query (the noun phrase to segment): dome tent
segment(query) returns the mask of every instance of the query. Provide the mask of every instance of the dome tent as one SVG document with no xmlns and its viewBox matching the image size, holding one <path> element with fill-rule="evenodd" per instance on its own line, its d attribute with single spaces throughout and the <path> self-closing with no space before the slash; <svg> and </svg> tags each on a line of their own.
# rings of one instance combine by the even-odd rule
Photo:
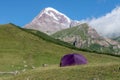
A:
<svg viewBox="0 0 120 80">
<path fill-rule="evenodd" d="M 71 53 L 73 54 L 69 54 L 65 55 L 61 58 L 60 67 L 69 66 L 76 65 L 87 64 L 87 60 L 83 55 L 75 53 Z"/>
</svg>

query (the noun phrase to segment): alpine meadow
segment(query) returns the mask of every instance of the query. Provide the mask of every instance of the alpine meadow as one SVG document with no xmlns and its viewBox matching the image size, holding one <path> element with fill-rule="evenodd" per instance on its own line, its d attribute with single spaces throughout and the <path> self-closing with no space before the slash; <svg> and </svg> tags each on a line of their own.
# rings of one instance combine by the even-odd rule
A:
<svg viewBox="0 0 120 80">
<path fill-rule="evenodd" d="M 12 74 L 1 74 L 0 72 L 0 79 L 3 80 L 48 80 L 62 80 L 60 79 L 67 80 L 80 80 L 78 79 L 85 80 L 91 80 L 95 79 L 106 80 L 106 79 L 113 80 L 119 80 L 120 76 L 120 62 L 119 64 L 120 58 L 118 57 L 116 57 L 108 55 L 92 53 L 78 50 L 75 50 L 64 46 L 57 43 L 55 43 L 54 44 L 55 38 L 54 41 L 48 40 L 48 35 L 44 35 L 44 39 L 40 36 L 39 35 L 43 35 L 40 31 L 38 36 L 34 34 L 38 31 L 32 30 L 33 31 L 29 30 L 23 29 L 17 26 L 10 23 L 11 24 L 0 25 L 0 58 L 0 71 L 3 72 L 13 72 L 18 71 L 18 73 L 16 75 Z M 89 64 L 77 66 L 59 67 L 61 57 L 65 54 L 72 53 L 79 53 L 83 55 L 87 58 Z M 43 64 L 47 64 L 48 65 L 44 67 Z M 50 40 L 52 38 L 50 37 L 49 37 Z"/>
<path fill-rule="evenodd" d="M 33 0 L 28 0 L 21 1 L 23 0 L 18 1 L 14 0 L 11 1 L 7 0 L 0 0 L 0 11 L 1 9 L 0 16 L 0 80 L 120 80 L 120 30 L 119 32 L 120 26 L 120 5 L 119 7 L 120 1 L 118 0 L 97 0 L 91 1 L 79 0 L 69 1 L 65 0 L 55 1 L 49 0 L 51 1 Z M 38 15 L 39 9 L 41 10 Z M 74 1 L 74 6 L 73 4 Z"/>
</svg>

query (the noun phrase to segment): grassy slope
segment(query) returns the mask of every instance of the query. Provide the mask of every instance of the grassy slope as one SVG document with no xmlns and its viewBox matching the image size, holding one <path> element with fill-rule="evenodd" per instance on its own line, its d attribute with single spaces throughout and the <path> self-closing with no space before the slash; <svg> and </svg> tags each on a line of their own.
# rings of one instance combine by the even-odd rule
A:
<svg viewBox="0 0 120 80">
<path fill-rule="evenodd" d="M 119 80 L 120 78 L 120 72 L 119 68 L 120 64 L 116 63 L 112 64 L 114 63 L 107 63 L 105 64 L 91 64 L 79 66 L 75 66 L 62 68 L 54 66 L 48 67 L 38 68 L 24 73 L 16 76 L 12 78 L 6 79 L 9 80 Z"/>
<path fill-rule="evenodd" d="M 48 41 L 43 40 L 43 38 L 41 38 L 16 27 L 10 24 L 6 24 L 8 25 L 0 25 L 0 71 L 12 71 L 19 70 L 20 72 L 24 69 L 31 69 L 32 65 L 36 67 L 36 69 L 31 70 L 24 73 L 16 76 L 11 79 L 12 80 L 26 80 L 26 78 L 30 77 L 30 79 L 28 80 L 62 80 L 79 80 L 79 79 L 81 75 L 82 79 L 93 78 L 91 77 L 96 77 L 102 69 L 102 73 L 101 75 L 107 79 L 107 77 L 105 76 L 111 76 L 110 78 L 113 80 L 112 78 L 111 77 L 115 76 L 116 79 L 113 79 L 116 80 L 118 76 L 117 77 L 114 73 L 113 75 L 106 73 L 106 71 L 108 71 L 111 73 L 115 68 L 117 74 L 120 75 L 120 74 L 117 69 L 120 65 L 119 60 L 120 62 L 120 58 L 118 57 L 114 57 L 106 55 L 100 54 L 91 53 L 73 50 L 62 46 L 57 45 Z M 70 52 L 75 52 L 83 54 L 88 60 L 88 65 L 75 67 L 61 68 L 57 67 L 59 64 L 61 56 L 65 55 L 63 54 L 72 53 Z M 48 67 L 44 68 L 41 67 L 42 64 L 48 64 Z M 82 76 L 86 75 L 87 73 L 87 76 L 86 77 L 82 77 Z M 28 65 L 28 67 L 24 67 L 24 65 Z M 88 74 L 89 72 L 91 73 L 92 71 L 92 74 Z M 1 80 L 4 76 L 1 76 Z M 106 75 L 104 75 L 105 73 Z M 9 78 L 7 79 L 9 80 Z M 107 65 L 108 64 L 110 65 Z M 41 68 L 38 68 L 39 67 Z M 105 68 L 105 71 L 104 70 Z M 97 75 L 94 75 L 95 74 Z"/>
<path fill-rule="evenodd" d="M 20 70 L 22 69 L 24 65 L 29 65 L 29 69 L 32 65 L 35 66 L 42 66 L 40 65 L 45 63 L 48 64 L 57 64 L 59 59 L 61 58 L 59 57 L 66 53 L 72 52 L 73 51 L 67 48 L 63 47 L 62 47 L 58 45 L 52 43 L 44 40 L 36 36 L 31 34 L 32 33 L 28 33 L 10 24 L 6 25 L 0 25 L 3 27 L 0 27 L 0 66 L 1 64 L 0 69 L 0 71 L 9 71 Z M 52 58 L 56 57 L 55 58 L 55 59 Z M 23 62 L 25 61 L 26 63 Z"/>
</svg>

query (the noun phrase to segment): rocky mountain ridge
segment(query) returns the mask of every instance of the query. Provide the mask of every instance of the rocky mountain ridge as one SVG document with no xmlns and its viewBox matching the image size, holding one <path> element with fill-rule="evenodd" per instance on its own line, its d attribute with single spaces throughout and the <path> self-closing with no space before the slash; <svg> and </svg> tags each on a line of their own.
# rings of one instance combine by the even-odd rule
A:
<svg viewBox="0 0 120 80">
<path fill-rule="evenodd" d="M 120 55 L 120 43 L 116 41 L 112 40 L 108 38 L 105 38 L 101 36 L 97 33 L 95 29 L 91 28 L 88 24 L 81 24 L 81 25 L 67 29 L 60 31 L 52 35 L 54 38 L 59 39 L 72 44 L 77 47 L 80 48 L 88 50 L 95 51 L 103 53 L 109 53 L 113 54 Z"/>
</svg>

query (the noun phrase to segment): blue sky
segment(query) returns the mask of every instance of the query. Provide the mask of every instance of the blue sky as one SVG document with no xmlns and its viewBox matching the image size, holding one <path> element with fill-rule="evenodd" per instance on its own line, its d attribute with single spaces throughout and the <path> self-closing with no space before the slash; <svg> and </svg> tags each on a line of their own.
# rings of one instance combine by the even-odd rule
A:
<svg viewBox="0 0 120 80">
<path fill-rule="evenodd" d="M 76 20 L 80 20 L 89 18 L 96 17 L 96 18 L 104 15 L 112 11 L 116 6 L 120 6 L 120 0 L 0 0 L 0 24 L 3 24 L 11 22 L 17 25 L 22 26 L 23 26 L 31 21 L 32 21 L 32 19 L 40 13 L 40 11 L 46 7 L 52 7 L 65 14 L 72 19 Z"/>
</svg>

